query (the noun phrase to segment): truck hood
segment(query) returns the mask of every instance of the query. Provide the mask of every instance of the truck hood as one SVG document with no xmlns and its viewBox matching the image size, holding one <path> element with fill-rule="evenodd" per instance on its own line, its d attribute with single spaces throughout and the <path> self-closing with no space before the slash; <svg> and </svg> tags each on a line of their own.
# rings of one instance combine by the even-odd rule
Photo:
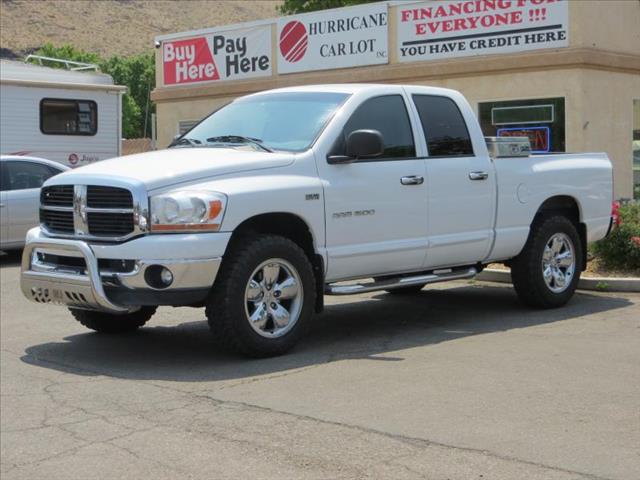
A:
<svg viewBox="0 0 640 480">
<path fill-rule="evenodd" d="M 75 169 L 56 176 L 47 181 L 45 185 L 90 183 L 92 177 L 117 178 L 142 182 L 147 190 L 151 190 L 212 177 L 284 166 L 291 164 L 295 158 L 292 153 L 276 152 L 272 153 L 238 148 L 173 148 L 114 158 L 98 162 Z"/>
</svg>

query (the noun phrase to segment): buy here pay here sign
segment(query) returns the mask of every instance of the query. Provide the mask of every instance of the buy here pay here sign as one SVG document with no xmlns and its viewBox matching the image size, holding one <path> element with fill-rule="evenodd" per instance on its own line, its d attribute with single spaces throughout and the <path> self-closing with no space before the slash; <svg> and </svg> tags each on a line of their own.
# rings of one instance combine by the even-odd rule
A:
<svg viewBox="0 0 640 480">
<path fill-rule="evenodd" d="M 183 39 L 163 42 L 162 49 L 164 84 L 171 85 L 201 82 L 240 79 L 272 75 L 271 48 L 271 30 L 269 25 L 243 29 L 230 30 L 204 34 Z"/>
</svg>

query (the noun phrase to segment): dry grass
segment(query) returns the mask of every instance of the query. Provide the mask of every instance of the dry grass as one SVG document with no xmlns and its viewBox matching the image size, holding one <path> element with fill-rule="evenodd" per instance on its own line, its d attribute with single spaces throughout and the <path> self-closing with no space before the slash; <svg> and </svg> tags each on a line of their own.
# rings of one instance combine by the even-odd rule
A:
<svg viewBox="0 0 640 480">
<path fill-rule="evenodd" d="M 137 54 L 151 49 L 156 35 L 268 18 L 277 16 L 276 7 L 281 1 L 260 1 L 250 0 L 228 1 L 113 0 L 2 0 L 0 6 L 0 47 L 16 54 L 29 53 L 49 41 L 56 45 L 69 44 L 104 56 Z"/>
</svg>

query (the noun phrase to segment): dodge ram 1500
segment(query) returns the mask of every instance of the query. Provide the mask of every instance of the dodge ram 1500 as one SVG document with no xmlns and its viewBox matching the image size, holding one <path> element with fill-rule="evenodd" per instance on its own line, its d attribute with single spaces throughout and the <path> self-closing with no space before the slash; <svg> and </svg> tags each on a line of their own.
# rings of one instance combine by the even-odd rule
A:
<svg viewBox="0 0 640 480">
<path fill-rule="evenodd" d="M 164 150 L 108 160 L 66 172 L 47 181 L 41 191 L 40 226 L 28 232 L 22 262 L 21 284 L 24 295 L 33 302 L 65 304 L 80 323 L 99 332 L 117 333 L 134 330 L 149 320 L 159 305 L 204 307 L 214 337 L 243 354 L 254 356 L 276 355 L 287 351 L 301 338 L 327 294 L 340 295 L 381 290 L 405 294 L 417 292 L 429 283 L 474 277 L 488 263 L 503 262 L 510 266 L 515 289 L 524 304 L 542 308 L 560 307 L 572 297 L 585 264 L 587 243 L 603 238 L 611 226 L 612 166 L 603 153 L 528 155 L 528 139 L 485 139 L 468 101 L 457 91 L 419 86 L 345 84 L 297 87 L 267 91 L 240 98 L 214 112 Z"/>
</svg>

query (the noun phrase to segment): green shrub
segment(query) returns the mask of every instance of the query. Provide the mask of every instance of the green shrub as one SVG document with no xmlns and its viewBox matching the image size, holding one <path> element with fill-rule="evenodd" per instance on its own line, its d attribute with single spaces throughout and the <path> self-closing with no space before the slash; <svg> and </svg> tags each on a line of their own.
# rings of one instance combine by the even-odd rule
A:
<svg viewBox="0 0 640 480">
<path fill-rule="evenodd" d="M 614 228 L 608 237 L 594 244 L 592 250 L 594 254 L 598 256 L 606 268 L 616 269 L 637 272 L 640 276 L 640 203 L 636 202 L 630 202 L 621 206 L 619 210 L 620 220 L 620 224 Z"/>
</svg>

